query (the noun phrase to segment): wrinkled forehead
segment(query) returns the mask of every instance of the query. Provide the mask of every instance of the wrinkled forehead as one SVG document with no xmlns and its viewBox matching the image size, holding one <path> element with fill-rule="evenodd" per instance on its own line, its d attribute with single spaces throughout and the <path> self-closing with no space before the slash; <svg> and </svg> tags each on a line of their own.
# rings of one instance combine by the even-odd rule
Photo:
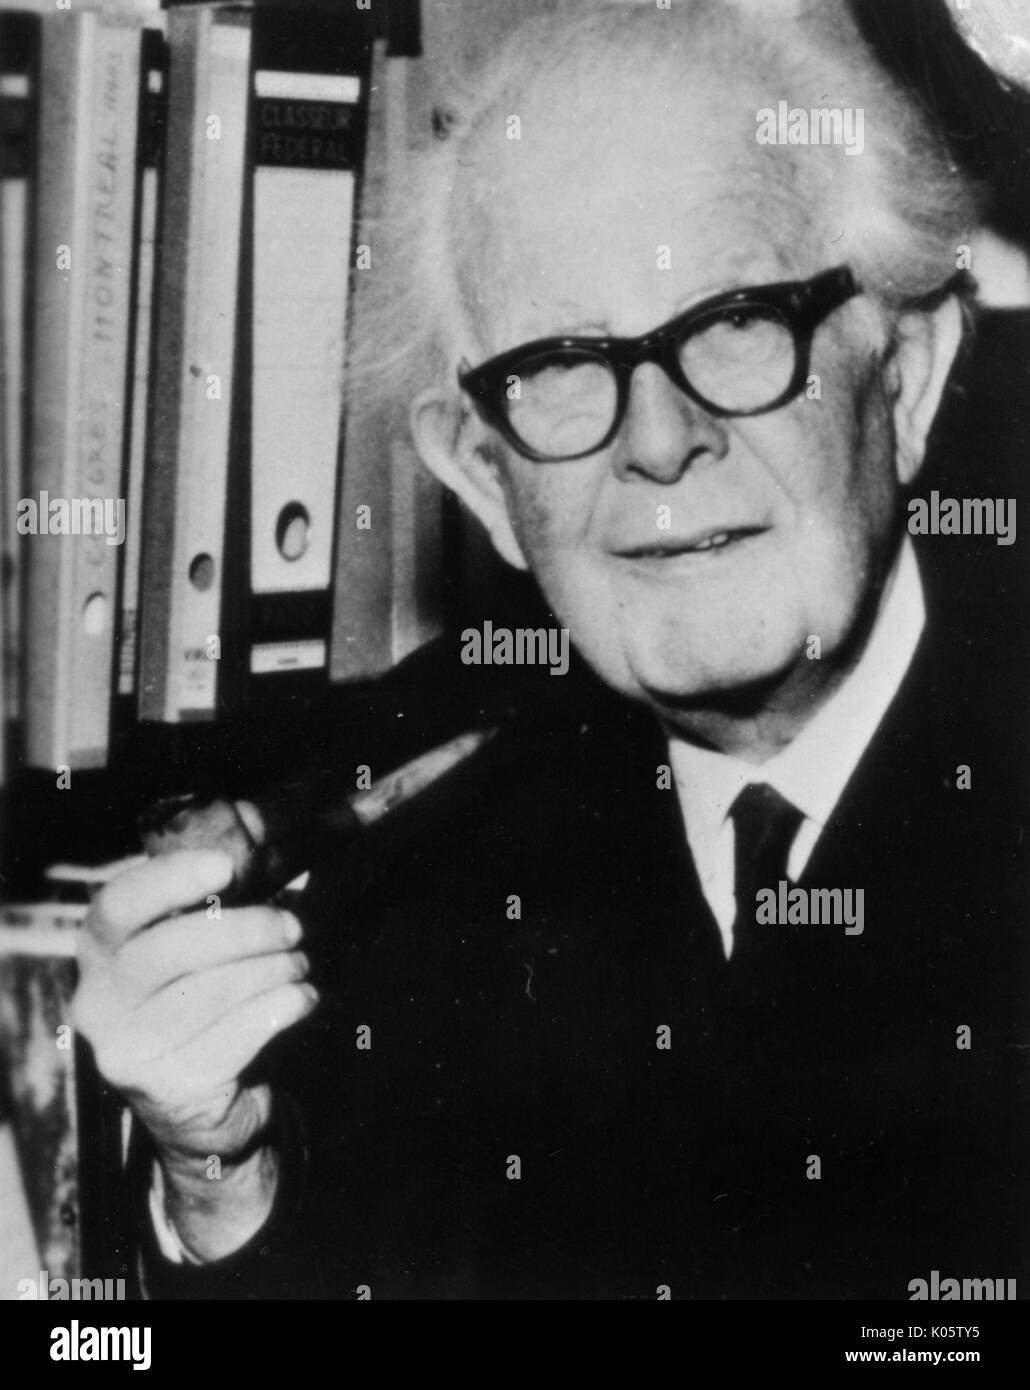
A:
<svg viewBox="0 0 1030 1390">
<path fill-rule="evenodd" d="M 729 72 L 675 76 L 665 69 L 646 82 L 572 80 L 560 91 L 511 93 L 484 116 L 459 159 L 452 207 L 451 234 L 465 313 L 487 352 L 558 331 L 642 332 L 699 296 L 739 285 L 810 273 L 816 269 L 811 210 L 799 199 L 796 173 L 788 149 L 757 144 L 756 113 L 762 104 L 753 84 Z"/>
</svg>

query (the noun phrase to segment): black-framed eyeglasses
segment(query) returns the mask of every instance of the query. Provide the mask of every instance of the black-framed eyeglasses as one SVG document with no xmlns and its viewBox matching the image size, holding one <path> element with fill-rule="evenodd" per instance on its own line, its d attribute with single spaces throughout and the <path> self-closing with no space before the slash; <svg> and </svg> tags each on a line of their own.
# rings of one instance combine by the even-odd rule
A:
<svg viewBox="0 0 1030 1390">
<path fill-rule="evenodd" d="M 851 270 L 843 265 L 809 279 L 737 290 L 711 297 L 640 338 L 556 337 L 536 340 L 505 352 L 474 369 L 459 369 L 458 381 L 481 413 L 521 455 L 538 462 L 567 461 L 584 457 L 608 446 L 619 431 L 628 404 L 632 373 L 643 361 L 658 364 L 679 389 L 714 417 L 754 416 L 780 408 L 800 392 L 808 377 L 812 338 L 821 321 L 860 290 Z"/>
</svg>

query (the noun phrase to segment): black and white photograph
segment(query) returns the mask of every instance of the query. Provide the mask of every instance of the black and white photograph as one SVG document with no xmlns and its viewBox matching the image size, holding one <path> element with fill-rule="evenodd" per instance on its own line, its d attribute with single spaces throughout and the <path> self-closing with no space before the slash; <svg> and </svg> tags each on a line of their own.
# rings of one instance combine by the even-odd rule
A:
<svg viewBox="0 0 1030 1390">
<path fill-rule="evenodd" d="M 1010 0 L 0 0 L 0 1288 L 11 1338 L 39 1369 L 67 1361 L 173 1366 L 162 1303 L 239 1313 L 256 1331 L 264 1302 L 681 1301 L 700 1348 L 709 1322 L 742 1341 L 774 1316 L 814 1337 L 820 1305 L 838 1305 L 825 1362 L 995 1362 L 987 1319 L 1030 1290 L 1030 4 Z M 38 1332 L 19 1334 L 18 1305 L 46 1304 Z M 322 1306 L 319 1335 L 346 1337 L 341 1315 Z"/>
</svg>

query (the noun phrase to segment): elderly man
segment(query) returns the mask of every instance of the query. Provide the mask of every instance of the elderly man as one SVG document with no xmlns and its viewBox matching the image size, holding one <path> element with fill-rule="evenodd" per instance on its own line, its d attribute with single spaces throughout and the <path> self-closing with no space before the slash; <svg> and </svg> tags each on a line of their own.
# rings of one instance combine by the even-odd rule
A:
<svg viewBox="0 0 1030 1390">
<path fill-rule="evenodd" d="M 156 1296 L 906 1298 L 921 1278 L 1017 1278 L 1025 1248 L 1025 1135 L 1016 1070 L 1024 1053 L 1022 774 L 1005 717 L 1010 691 L 925 600 L 905 512 L 965 321 L 955 257 L 977 213 L 970 193 L 922 121 L 842 21 L 769 22 L 748 6 L 574 6 L 515 35 L 422 175 L 413 206 L 409 295 L 390 320 L 404 350 L 391 367 L 415 398 L 411 426 L 422 459 L 482 521 L 504 559 L 530 572 L 581 661 L 565 681 L 548 675 L 460 779 L 390 818 L 313 876 L 299 921 L 274 907 L 204 912 L 230 875 L 221 854 L 176 854 L 112 883 L 95 905 L 84 959 L 77 1022 L 139 1119 L 135 1162 L 143 1285 Z M 863 112 L 863 144 L 770 142 L 768 115 L 783 99 L 791 110 Z M 462 683 L 458 639 L 436 656 L 433 680 Z"/>
</svg>

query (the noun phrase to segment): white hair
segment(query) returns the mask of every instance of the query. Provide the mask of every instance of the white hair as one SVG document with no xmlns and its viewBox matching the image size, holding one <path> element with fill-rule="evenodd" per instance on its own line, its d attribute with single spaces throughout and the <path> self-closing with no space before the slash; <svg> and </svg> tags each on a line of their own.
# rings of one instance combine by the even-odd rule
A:
<svg viewBox="0 0 1030 1390">
<path fill-rule="evenodd" d="M 842 148 L 777 146 L 776 181 L 789 183 L 791 202 L 810 211 L 810 236 L 839 243 L 837 263 L 848 261 L 866 292 L 887 316 L 943 287 L 955 272 L 957 252 L 980 220 L 982 193 L 955 164 L 918 99 L 886 74 L 842 5 L 791 0 L 673 0 L 670 9 L 611 0 L 564 0 L 554 13 L 517 27 L 467 91 L 449 93 L 438 120 L 441 130 L 414 154 L 406 184 L 375 235 L 379 263 L 362 341 L 355 346 L 350 373 L 351 390 L 396 402 L 427 385 L 453 381 L 458 341 L 464 333 L 463 290 L 456 273 L 470 235 L 466 191 L 470 181 L 463 166 L 477 159 L 476 178 L 484 202 L 498 173 L 483 156 L 481 132 L 499 113 L 521 110 L 541 94 L 622 89 L 632 80 L 643 91 L 663 75 L 687 82 L 699 74 L 722 115 L 747 91 L 739 134 L 755 146 L 755 112 L 785 99 L 791 107 L 861 109 L 866 112 L 864 152 L 847 159 Z"/>
</svg>

